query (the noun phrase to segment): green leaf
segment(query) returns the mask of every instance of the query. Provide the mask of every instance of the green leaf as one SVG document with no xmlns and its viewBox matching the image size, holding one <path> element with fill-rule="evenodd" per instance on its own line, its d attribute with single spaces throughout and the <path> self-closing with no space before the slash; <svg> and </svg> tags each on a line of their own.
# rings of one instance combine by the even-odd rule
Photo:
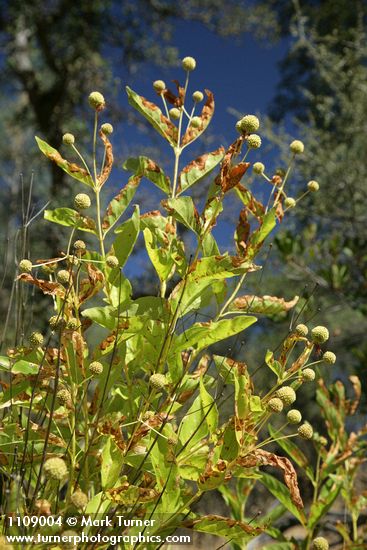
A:
<svg viewBox="0 0 367 550">
<path fill-rule="evenodd" d="M 240 419 L 245 419 L 248 413 L 249 405 L 249 398 L 251 394 L 251 385 L 249 376 L 246 367 L 243 363 L 235 362 L 235 364 L 231 371 L 233 375 L 234 379 L 235 389 L 235 405 L 236 417 Z"/>
<path fill-rule="evenodd" d="M 11 363 L 8 357 L 4 356 L 0 356 L 0 369 L 3 370 L 10 370 L 11 364 Z"/>
<path fill-rule="evenodd" d="M 121 470 L 123 463 L 123 455 L 120 449 L 116 445 L 113 440 L 112 437 L 108 437 L 106 442 L 103 446 L 102 455 L 101 476 L 101 480 L 102 488 L 105 490 L 112 488 L 116 483 L 120 476 Z"/>
<path fill-rule="evenodd" d="M 174 261 L 170 253 L 170 251 L 162 247 L 159 248 L 157 245 L 157 239 L 155 235 L 151 232 L 149 228 L 145 228 L 143 232 L 145 243 L 146 248 L 150 259 L 161 281 L 166 280 L 171 272 L 174 265 Z"/>
<path fill-rule="evenodd" d="M 77 212 L 77 211 L 70 208 L 65 207 L 61 207 L 53 210 L 45 210 L 44 214 L 44 218 L 49 221 L 65 226 L 78 228 L 76 229 L 96 234 L 96 226 L 94 220 Z"/>
<path fill-rule="evenodd" d="M 93 188 L 94 186 L 93 180 L 89 172 L 75 164 L 76 163 L 71 163 L 62 157 L 58 151 L 49 145 L 44 141 L 36 136 L 35 138 L 38 146 L 42 153 L 52 161 L 56 163 L 60 168 L 73 178 L 83 183 L 88 186 Z"/>
<path fill-rule="evenodd" d="M 207 533 L 210 533 L 216 536 L 224 537 L 229 540 L 238 541 L 245 541 L 261 533 L 262 529 L 259 527 L 254 527 L 247 523 L 216 515 L 206 515 L 208 516 L 203 516 L 196 519 L 184 522 L 184 526 L 189 527 L 196 531 Z"/>
<path fill-rule="evenodd" d="M 169 199 L 162 201 L 162 204 L 175 219 L 193 231 L 198 234 L 200 231 L 201 226 L 200 223 L 200 218 L 193 201 L 192 197 L 180 197 L 173 199 Z"/>
<path fill-rule="evenodd" d="M 132 172 L 136 175 L 141 177 L 143 176 L 156 185 L 160 189 L 164 192 L 168 194 L 170 191 L 170 181 L 169 177 L 165 175 L 163 170 L 152 160 L 144 156 L 140 156 L 136 158 L 131 158 L 127 159 L 123 165 L 124 169 Z"/>
<path fill-rule="evenodd" d="M 261 297 L 253 295 L 245 295 L 239 297 L 234 300 L 231 306 L 231 310 L 238 311 L 244 310 L 248 313 L 252 313 L 268 315 L 278 315 L 287 312 L 295 306 L 299 300 L 299 296 L 295 296 L 292 300 L 287 302 L 282 298 L 266 295 Z"/>
<path fill-rule="evenodd" d="M 183 316 L 193 309 L 200 307 L 201 302 L 204 291 L 208 288 L 213 291 L 213 282 L 223 280 L 257 269 L 253 264 L 242 258 L 224 255 L 222 256 L 213 256 L 200 259 L 191 266 L 189 275 L 186 279 L 181 281 L 173 290 L 169 299 L 172 305 L 172 309 L 180 308 L 180 316 Z M 222 290 L 218 289 L 219 293 Z"/>
<path fill-rule="evenodd" d="M 271 350 L 267 350 L 265 358 L 265 362 L 268 367 L 275 373 L 279 380 L 283 373 L 283 369 L 280 363 L 274 359 L 274 355 L 272 351 Z"/>
<path fill-rule="evenodd" d="M 226 319 L 215 322 L 210 322 L 196 323 L 183 333 L 175 338 L 173 349 L 175 354 L 192 346 L 196 351 L 200 351 L 211 345 L 243 331 L 257 321 L 256 317 L 248 316 L 240 316 L 230 319 Z"/>
<path fill-rule="evenodd" d="M 260 396 L 254 395 L 250 397 L 249 405 L 251 412 L 255 412 L 262 413 L 264 410 L 262 404 Z"/>
<path fill-rule="evenodd" d="M 119 261 L 120 267 L 123 267 L 130 256 L 139 234 L 140 226 L 140 221 L 139 208 L 137 205 L 131 218 L 118 227 L 114 232 L 118 234 L 113 244 L 114 252 Z"/>
<path fill-rule="evenodd" d="M 311 530 L 319 523 L 321 518 L 326 515 L 329 510 L 338 496 L 343 485 L 343 480 L 342 476 L 335 476 L 333 475 L 328 478 L 323 485 L 316 501 L 312 503 L 309 514 L 308 523 L 308 528 Z"/>
<path fill-rule="evenodd" d="M 89 308 L 82 312 L 82 316 L 90 319 L 101 326 L 109 329 L 110 330 L 114 330 L 116 327 L 116 318 L 113 314 L 116 310 L 116 308 L 112 306 L 97 306 L 99 307 Z"/>
<path fill-rule="evenodd" d="M 39 370 L 39 365 L 30 362 L 25 360 L 19 360 L 12 365 L 11 372 L 14 374 L 25 374 L 23 375 L 37 374 Z"/>
<path fill-rule="evenodd" d="M 276 215 L 275 208 L 272 208 L 264 217 L 261 225 L 251 236 L 247 250 L 247 255 L 249 258 L 253 258 L 261 247 L 267 236 L 269 235 L 276 225 Z"/>
<path fill-rule="evenodd" d="M 116 224 L 128 207 L 135 194 L 141 179 L 141 176 L 135 176 L 130 178 L 125 187 L 115 196 L 109 204 L 107 208 L 106 212 L 102 220 L 102 228 L 105 234 Z"/>
<path fill-rule="evenodd" d="M 288 542 L 276 542 L 267 545 L 263 547 L 263 550 L 295 550 L 296 547 L 295 547 L 294 543 Z"/>
<path fill-rule="evenodd" d="M 216 405 L 212 397 L 206 389 L 202 377 L 200 380 L 200 394 L 201 402 L 205 418 L 209 431 L 210 436 L 216 430 L 218 423 L 218 413 Z"/>
<path fill-rule="evenodd" d="M 175 126 L 168 118 L 164 116 L 162 112 L 157 105 L 149 101 L 142 96 L 140 96 L 130 88 L 126 86 L 129 104 L 134 107 L 137 111 L 141 113 L 163 138 L 164 137 L 174 148 L 177 144 L 177 138 L 178 132 Z"/>
<path fill-rule="evenodd" d="M 212 234 L 213 233 L 207 233 L 202 241 L 202 247 L 203 255 L 206 256 L 218 256 L 220 255 L 220 251 L 218 246 Z"/>
<path fill-rule="evenodd" d="M 266 473 L 262 473 L 260 480 L 268 489 L 272 493 L 274 497 L 278 499 L 280 503 L 284 505 L 291 514 L 299 520 L 302 525 L 306 525 L 306 519 L 303 511 L 299 510 L 291 500 L 288 488 L 281 482 L 274 477 Z"/>
<path fill-rule="evenodd" d="M 158 436 L 155 432 L 151 432 L 150 442 L 149 446 L 152 446 L 150 456 L 156 478 L 157 485 L 162 494 L 159 509 L 159 513 L 171 513 L 178 509 L 182 503 L 182 499 L 179 484 L 179 473 L 177 464 L 175 463 L 174 450 L 168 443 L 167 438 L 174 436 L 174 432 L 171 425 L 166 424 L 162 431 L 162 435 Z"/>
<path fill-rule="evenodd" d="M 190 408 L 182 420 L 179 429 L 179 439 L 182 445 L 186 445 L 188 450 L 194 446 L 199 441 L 205 437 L 208 433 L 208 426 L 204 419 L 205 413 L 203 409 L 200 395 L 195 399 Z"/>
<path fill-rule="evenodd" d="M 178 180 L 178 189 L 177 196 L 184 192 L 193 185 L 197 183 L 212 171 L 224 157 L 224 148 L 222 147 L 213 152 L 204 154 L 193 161 L 184 168 L 179 175 Z"/>
</svg>

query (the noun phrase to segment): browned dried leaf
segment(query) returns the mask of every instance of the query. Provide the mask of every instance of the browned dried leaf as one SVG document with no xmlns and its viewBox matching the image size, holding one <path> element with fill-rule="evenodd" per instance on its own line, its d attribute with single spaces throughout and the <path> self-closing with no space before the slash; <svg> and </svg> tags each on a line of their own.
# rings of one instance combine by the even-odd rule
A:
<svg viewBox="0 0 367 550">
<path fill-rule="evenodd" d="M 82 176 L 86 178 L 91 177 L 89 172 L 85 169 L 81 167 L 74 163 L 72 163 L 68 161 L 61 156 L 61 154 L 56 151 L 57 152 L 51 153 L 45 153 L 46 156 L 53 162 L 54 162 L 59 165 L 62 164 L 66 167 L 69 172 L 73 173 L 77 173 Z"/>
<path fill-rule="evenodd" d="M 355 375 L 351 375 L 349 378 L 353 386 L 355 397 L 352 401 L 348 401 L 348 414 L 350 415 L 354 415 L 358 407 L 360 401 L 361 395 L 361 389 L 362 391 L 360 379 Z"/>
<path fill-rule="evenodd" d="M 65 295 L 65 290 L 63 286 L 58 283 L 36 278 L 31 275 L 32 274 L 23 273 L 18 276 L 18 280 L 30 283 L 36 286 L 45 294 L 52 295 L 56 295 L 62 297 Z"/>
<path fill-rule="evenodd" d="M 99 187 L 102 187 L 107 180 L 111 172 L 113 163 L 113 158 L 112 145 L 109 140 L 107 136 L 100 129 L 99 135 L 103 142 L 105 146 L 105 160 L 102 172 L 98 177 L 97 180 Z"/>
<path fill-rule="evenodd" d="M 240 457 L 237 461 L 238 465 L 247 468 L 269 465 L 278 468 L 279 468 L 283 471 L 284 481 L 290 492 L 290 496 L 294 504 L 300 509 L 304 507 L 300 494 L 296 472 L 292 464 L 288 458 L 278 456 L 273 453 L 260 449 L 256 449 L 254 452 L 244 457 Z"/>
<path fill-rule="evenodd" d="M 235 237 L 236 247 L 239 255 L 243 256 L 245 255 L 250 234 L 250 224 L 247 217 L 247 209 L 246 207 L 241 210 L 239 216 L 239 220 L 238 224 L 236 228 Z"/>
<path fill-rule="evenodd" d="M 190 125 L 182 139 L 181 144 L 182 146 L 186 145 L 191 142 L 199 136 L 205 129 L 208 125 L 213 115 L 215 106 L 214 97 L 211 91 L 204 89 L 207 96 L 207 100 L 205 104 L 199 117 L 201 120 L 201 124 L 199 127 L 195 128 Z"/>
<path fill-rule="evenodd" d="M 102 272 L 96 267 L 92 263 L 87 263 L 86 266 L 87 267 L 88 279 L 81 279 L 79 286 L 79 303 L 82 303 L 99 292 L 103 285 L 104 277 Z"/>
</svg>

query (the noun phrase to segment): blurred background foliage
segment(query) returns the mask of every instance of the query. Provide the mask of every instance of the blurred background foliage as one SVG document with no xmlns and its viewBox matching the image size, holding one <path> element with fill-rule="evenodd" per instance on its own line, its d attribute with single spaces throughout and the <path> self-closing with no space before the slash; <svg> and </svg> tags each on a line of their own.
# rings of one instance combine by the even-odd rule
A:
<svg viewBox="0 0 367 550">
<path fill-rule="evenodd" d="M 66 130 L 77 134 L 79 143 L 87 142 L 90 118 L 86 98 L 91 90 L 99 90 L 109 98 L 109 118 L 113 123 L 135 121 L 116 91 L 122 79 L 131 78 L 148 66 L 156 66 L 158 78 L 167 67 L 176 66 L 181 55 L 191 55 L 189 32 L 184 53 L 177 47 L 175 34 L 178 23 L 190 22 L 233 41 L 249 35 L 264 45 L 281 40 L 284 45 L 278 84 L 274 91 L 262 135 L 286 157 L 291 136 L 304 140 L 305 152 L 291 180 L 295 197 L 300 196 L 308 180 L 318 179 L 321 191 L 301 202 L 288 218 L 286 229 L 279 230 L 259 284 L 245 291 L 289 297 L 301 294 L 299 321 L 328 325 L 332 335 L 330 346 L 338 355 L 338 366 L 330 377 L 346 380 L 351 371 L 360 374 L 366 392 L 364 371 L 367 357 L 367 341 L 364 337 L 367 327 L 367 242 L 366 219 L 367 75 L 366 4 L 359 0 L 190 0 L 183 2 L 156 0 L 109 1 L 93 0 L 74 2 L 70 0 L 3 0 L 0 18 L 1 69 L 0 84 L 0 228 L 3 245 L 3 269 L 0 305 L 2 319 L 6 318 L 13 285 L 16 261 L 24 256 L 19 243 L 29 251 L 29 234 L 21 227 L 51 198 L 54 204 L 65 202 L 71 191 L 63 172 L 42 162 L 34 144 L 34 135 L 39 134 L 54 147 L 60 148 L 62 135 Z M 275 347 L 287 331 L 292 320 L 265 321 L 251 338 L 259 343 L 255 347 L 248 341 L 241 349 L 250 365 L 257 366 L 268 348 Z M 31 257 L 36 258 L 52 255 L 60 250 L 60 230 L 50 231 L 41 221 L 31 225 Z M 26 204 L 32 170 L 35 174 L 32 201 L 34 208 L 22 213 L 21 203 Z M 42 300 L 35 303 L 35 312 L 42 316 Z M 6 325 L 5 344 L 11 334 L 10 322 Z M 246 88 L 244 84 L 243 95 L 246 109 Z M 247 71 L 239 62 L 238 71 Z"/>
</svg>

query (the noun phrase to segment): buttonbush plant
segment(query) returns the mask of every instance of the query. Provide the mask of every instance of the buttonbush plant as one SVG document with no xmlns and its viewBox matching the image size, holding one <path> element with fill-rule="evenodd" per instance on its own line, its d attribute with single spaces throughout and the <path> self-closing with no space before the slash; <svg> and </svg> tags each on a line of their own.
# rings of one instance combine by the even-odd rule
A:
<svg viewBox="0 0 367 550">
<path fill-rule="evenodd" d="M 173 91 L 160 79 L 152 85 L 160 106 L 127 87 L 128 101 L 173 149 L 173 172 L 170 176 L 153 160 L 144 156 L 128 159 L 123 166 L 131 176 L 111 201 L 108 187 L 113 161 L 113 126 L 102 119 L 106 101 L 100 92 L 92 92 L 88 98 L 94 120 L 91 160 L 78 148 L 78 138 L 67 132 L 63 139 L 70 161 L 39 137 L 35 138 L 42 153 L 75 180 L 75 194 L 65 206 L 44 212 L 45 220 L 69 228 L 69 237 L 59 257 L 43 260 L 21 259 L 17 277 L 20 284 L 31 285 L 50 298 L 48 331 L 38 326 L 36 318 L 26 340 L 1 356 L 3 417 L 0 434 L 3 514 L 73 516 L 83 513 L 92 517 L 155 518 L 148 535 L 166 537 L 181 528 L 221 536 L 244 549 L 248 541 L 264 532 L 278 541 L 276 548 L 298 548 L 296 541 L 288 541 L 274 523 L 287 510 L 306 529 L 299 547 L 310 548 L 320 521 L 342 489 L 351 495 L 341 472 L 358 447 L 359 435 L 347 437 L 344 430 L 345 411 L 354 412 L 357 401 L 347 403 L 340 383 L 332 390 L 338 404 L 332 404 L 330 393 L 319 377 L 318 397 L 332 441 L 327 445 L 297 409 L 296 398 L 302 387 L 335 362 L 335 355 L 325 347 L 329 336 L 326 328 L 294 323 L 278 350 L 268 351 L 264 359 L 267 383 L 253 377 L 254 372 L 238 357 L 213 350 L 213 345 L 232 337 L 239 338 L 262 316 L 286 315 L 299 300 L 247 293 L 244 286 L 262 270 L 258 257 L 267 239 L 299 199 L 288 196 L 289 175 L 297 156 L 303 153 L 303 143 L 295 140 L 290 146 L 290 161 L 284 171 L 270 175 L 262 162 L 254 163 L 254 174 L 260 178 L 268 191 L 264 205 L 245 184 L 254 149 L 261 147 L 258 117 L 248 114 L 237 123 L 233 144 L 202 155 L 183 166 L 182 153 L 207 129 L 214 112 L 214 94 L 206 90 L 189 93 L 189 76 L 197 62 L 189 56 L 182 61 L 186 80 Z M 124 269 L 141 234 L 159 286 L 158 294 L 136 298 L 136 292 Z M 213 234 L 229 194 L 238 206 L 238 221 L 234 224 L 233 253 L 221 250 Z M 246 516 L 246 496 L 258 481 L 279 501 L 277 508 L 252 520 Z M 143 178 L 158 189 L 162 200 L 155 211 L 141 212 L 138 205 L 129 208 Z M 228 517 L 200 514 L 197 504 L 204 493 L 218 489 L 229 506 Z M 295 464 L 304 471 L 316 491 L 313 504 L 306 514 L 299 488 Z M 66 526 L 16 528 L 3 519 L 4 534 L 29 533 L 61 534 Z M 90 535 L 137 534 L 141 528 L 91 526 L 84 530 Z M 303 440 L 319 452 L 317 465 L 314 470 L 297 444 Z M 192 197 L 192 187 L 205 185 L 207 194 L 203 205 Z M 146 543 L 124 543 L 117 548 L 146 548 Z M 358 516 L 353 512 L 355 542 Z M 315 181 L 304 193 L 316 191 Z M 191 233 L 191 242 L 182 236 Z M 97 546 L 108 549 L 108 542 Z M 162 544 L 150 543 L 152 549 Z"/>
</svg>

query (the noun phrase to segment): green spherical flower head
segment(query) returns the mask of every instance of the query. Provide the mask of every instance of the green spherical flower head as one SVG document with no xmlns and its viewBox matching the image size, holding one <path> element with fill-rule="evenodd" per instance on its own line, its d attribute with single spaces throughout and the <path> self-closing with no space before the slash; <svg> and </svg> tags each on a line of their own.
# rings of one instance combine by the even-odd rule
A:
<svg viewBox="0 0 367 550">
<path fill-rule="evenodd" d="M 252 149 L 256 149 L 260 148 L 262 142 L 260 136 L 256 134 L 250 134 L 247 138 L 247 144 L 248 148 Z"/>
<path fill-rule="evenodd" d="M 307 368 L 302 371 L 302 379 L 306 382 L 310 382 L 315 380 L 316 374 L 314 370 L 310 368 Z"/>
<path fill-rule="evenodd" d="M 66 464 L 63 459 L 58 457 L 54 457 L 46 460 L 43 466 L 43 473 L 47 478 L 56 480 L 60 481 L 64 479 L 68 474 L 68 469 Z"/>
<path fill-rule="evenodd" d="M 268 401 L 267 406 L 268 410 L 272 411 L 273 412 L 278 413 L 282 411 L 284 406 L 282 400 L 276 397 L 274 398 L 272 398 Z"/>
<path fill-rule="evenodd" d="M 258 175 L 259 175 L 263 174 L 265 170 L 265 166 L 264 164 L 260 162 L 255 162 L 253 166 L 253 172 Z"/>
<path fill-rule="evenodd" d="M 84 241 L 82 240 L 78 240 L 74 242 L 74 249 L 77 251 L 81 251 L 86 249 L 86 245 Z"/>
<path fill-rule="evenodd" d="M 298 336 L 306 337 L 308 333 L 308 328 L 306 325 L 302 324 L 298 324 L 295 328 L 295 331 Z"/>
<path fill-rule="evenodd" d="M 304 145 L 302 141 L 298 140 L 294 140 L 290 145 L 290 149 L 292 153 L 296 154 L 300 154 L 304 152 Z"/>
<path fill-rule="evenodd" d="M 57 280 L 62 284 L 68 284 L 71 280 L 71 274 L 69 271 L 65 270 L 61 270 L 57 272 Z"/>
<path fill-rule="evenodd" d="M 83 210 L 89 208 L 91 205 L 91 200 L 89 196 L 84 193 L 80 193 L 75 196 L 74 200 L 74 204 L 75 208 L 79 210 Z"/>
<path fill-rule="evenodd" d="M 296 201 L 295 199 L 291 197 L 287 197 L 284 202 L 285 207 L 288 208 L 294 208 L 296 205 Z"/>
<path fill-rule="evenodd" d="M 80 509 L 84 509 L 87 505 L 89 501 L 88 496 L 80 490 L 76 490 L 71 496 L 70 499 L 72 503 L 76 508 Z"/>
<path fill-rule="evenodd" d="M 161 93 L 162 92 L 166 89 L 166 85 L 164 81 L 162 80 L 157 80 L 153 82 L 153 87 L 157 93 Z"/>
<path fill-rule="evenodd" d="M 323 361 L 328 364 L 335 364 L 336 360 L 336 356 L 333 352 L 329 351 L 327 351 L 323 354 L 322 359 Z"/>
<path fill-rule="evenodd" d="M 200 117 L 193 117 L 191 121 L 191 126 L 195 128 L 199 128 L 201 126 L 202 122 Z"/>
<path fill-rule="evenodd" d="M 312 548 L 315 550 L 329 550 L 329 544 L 326 538 L 322 537 L 316 537 L 312 542 Z"/>
<path fill-rule="evenodd" d="M 318 443 L 323 446 L 325 447 L 328 443 L 328 441 L 324 436 L 320 436 L 318 440 Z"/>
<path fill-rule="evenodd" d="M 104 109 L 105 105 L 105 100 L 103 95 L 99 92 L 95 91 L 90 94 L 88 98 L 88 101 L 91 107 L 97 111 L 100 111 Z"/>
<path fill-rule="evenodd" d="M 240 120 L 240 124 L 242 132 L 251 133 L 255 132 L 259 129 L 260 123 L 258 118 L 254 115 L 246 115 Z"/>
<path fill-rule="evenodd" d="M 59 402 L 63 404 L 66 404 L 70 402 L 71 400 L 71 396 L 70 392 L 66 389 L 61 389 L 57 392 L 56 396 Z"/>
<path fill-rule="evenodd" d="M 192 57 L 185 57 L 182 61 L 182 68 L 186 71 L 193 71 L 196 67 L 196 60 Z"/>
<path fill-rule="evenodd" d="M 54 330 L 57 328 L 64 328 L 65 326 L 65 320 L 59 315 L 53 315 L 49 320 L 49 324 L 52 330 Z"/>
<path fill-rule="evenodd" d="M 236 125 L 235 126 L 236 130 L 241 134 L 242 134 L 241 121 L 237 121 Z"/>
<path fill-rule="evenodd" d="M 179 109 L 177 108 L 173 108 L 169 110 L 169 114 L 172 119 L 176 120 L 180 118 L 180 114 L 181 114 Z"/>
<path fill-rule="evenodd" d="M 316 181 L 312 180 L 310 181 L 309 181 L 307 185 L 308 189 L 312 192 L 317 192 L 319 189 L 319 183 Z"/>
<path fill-rule="evenodd" d="M 67 145 L 73 145 L 75 142 L 75 137 L 73 134 L 69 133 L 65 133 L 62 138 L 63 143 Z"/>
<path fill-rule="evenodd" d="M 26 259 L 24 259 L 20 261 L 18 267 L 19 267 L 19 271 L 23 273 L 31 273 L 32 269 L 32 262 Z"/>
<path fill-rule="evenodd" d="M 107 266 L 111 268 L 115 268 L 119 266 L 119 261 L 117 257 L 113 255 L 109 255 L 111 256 L 107 256 L 106 261 Z"/>
<path fill-rule="evenodd" d="M 304 439 L 310 440 L 313 436 L 313 429 L 311 425 L 309 423 L 305 422 L 305 423 L 301 425 L 298 429 L 298 435 Z"/>
<path fill-rule="evenodd" d="M 166 386 L 167 382 L 165 375 L 158 373 L 154 373 L 156 374 L 151 375 L 149 381 L 151 386 L 156 389 L 159 390 L 163 389 Z"/>
<path fill-rule="evenodd" d="M 323 326 L 315 326 L 311 331 L 311 338 L 314 343 L 321 344 L 325 343 L 329 338 L 329 332 L 327 328 Z"/>
<path fill-rule="evenodd" d="M 300 423 L 302 419 L 302 415 L 300 411 L 296 409 L 292 409 L 288 411 L 287 415 L 287 419 L 290 424 L 296 424 Z"/>
<path fill-rule="evenodd" d="M 105 123 L 101 125 L 101 130 L 103 134 L 108 135 L 109 135 L 113 133 L 113 128 L 112 124 L 108 123 Z"/>
<path fill-rule="evenodd" d="M 89 367 L 90 373 L 94 375 L 98 375 L 102 373 L 103 371 L 103 366 L 100 362 L 96 361 L 95 361 L 91 363 Z"/>
<path fill-rule="evenodd" d="M 39 332 L 33 332 L 29 337 L 29 343 L 30 343 L 32 347 L 39 347 L 43 345 L 44 339 L 43 335 Z"/>
<path fill-rule="evenodd" d="M 289 405 L 296 401 L 296 394 L 292 387 L 288 386 L 283 386 L 277 390 L 275 395 L 280 399 L 282 400 L 282 401 L 285 405 Z"/>
<path fill-rule="evenodd" d="M 195 91 L 192 96 L 193 101 L 196 103 L 198 103 L 202 101 L 204 97 L 203 93 L 200 91 Z"/>
<path fill-rule="evenodd" d="M 69 330 L 73 330 L 73 331 L 77 329 L 79 325 L 79 323 L 77 319 L 76 318 L 72 318 L 68 320 L 66 327 Z"/>
</svg>

